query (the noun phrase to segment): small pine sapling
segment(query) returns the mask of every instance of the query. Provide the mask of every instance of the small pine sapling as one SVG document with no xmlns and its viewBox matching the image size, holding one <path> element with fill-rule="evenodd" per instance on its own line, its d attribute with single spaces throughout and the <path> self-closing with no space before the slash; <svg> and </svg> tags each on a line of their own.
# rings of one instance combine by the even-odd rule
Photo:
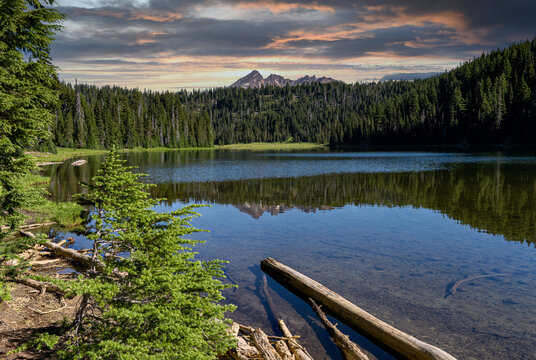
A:
<svg viewBox="0 0 536 360">
<path fill-rule="evenodd" d="M 149 198 L 146 190 L 150 185 L 139 182 L 140 174 L 132 173 L 112 151 L 107 157 L 84 198 L 95 206 L 88 236 L 94 243 L 92 251 L 92 266 L 70 284 L 71 291 L 82 296 L 73 325 L 63 340 L 63 348 L 58 354 L 64 358 L 149 359 L 211 359 L 235 345 L 226 331 L 229 321 L 224 318 L 225 312 L 234 310 L 234 306 L 218 304 L 223 298 L 222 291 L 230 285 L 223 285 L 219 278 L 223 278 L 223 260 L 197 261 L 191 248 L 200 241 L 183 239 L 186 235 L 199 231 L 190 225 L 191 218 L 199 215 L 189 206 L 167 213 L 158 213 L 152 209 L 158 202 Z"/>
</svg>

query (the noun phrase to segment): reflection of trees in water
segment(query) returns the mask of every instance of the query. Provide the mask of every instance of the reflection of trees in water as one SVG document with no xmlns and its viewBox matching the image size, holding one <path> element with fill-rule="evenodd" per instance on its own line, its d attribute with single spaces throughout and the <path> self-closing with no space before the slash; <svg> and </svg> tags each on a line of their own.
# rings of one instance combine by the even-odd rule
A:
<svg viewBox="0 0 536 360">
<path fill-rule="evenodd" d="M 335 174 L 295 178 L 279 178 L 197 183 L 173 183 L 159 185 L 152 190 L 153 196 L 166 198 L 169 205 L 176 200 L 231 204 L 257 218 L 265 212 L 276 214 L 294 207 L 307 211 L 324 210 L 349 204 L 358 205 L 404 206 L 421 207 L 436 210 L 459 222 L 487 232 L 491 234 L 502 235 L 508 240 L 532 243 L 536 243 L 536 183 L 533 170 L 518 164 L 513 165 L 507 164 L 472 164 L 468 165 L 458 165 L 448 170 L 406 173 L 377 173 Z"/>
<path fill-rule="evenodd" d="M 536 243 L 536 174 L 533 166 L 520 164 L 489 164 L 457 164 L 448 169 L 424 172 L 333 174 L 295 178 L 280 178 L 198 183 L 173 183 L 161 184 L 151 190 L 153 196 L 166 198 L 169 204 L 176 200 L 219 203 L 236 205 L 240 210 L 257 218 L 266 212 L 277 214 L 292 208 L 298 208 L 304 211 L 326 210 L 348 204 L 359 205 L 404 206 L 421 207 L 436 210 L 460 222 L 493 234 L 504 235 L 507 240 Z M 49 166 L 46 173 L 51 177 L 51 192 L 54 199 L 71 199 L 72 195 L 82 191 L 78 181 L 87 182 L 96 174 L 102 157 L 90 158 L 86 165 L 78 167 L 67 165 Z M 200 152 L 165 152 L 131 153 L 123 155 L 129 165 L 141 166 L 159 164 L 159 167 L 173 168 L 194 162 L 211 160 L 218 157 L 217 153 L 210 151 Z M 240 160 L 242 155 L 229 153 L 224 156 L 230 160 Z"/>
<path fill-rule="evenodd" d="M 73 159 L 67 160 L 64 164 L 47 166 L 44 169 L 44 175 L 51 177 L 50 190 L 53 199 L 63 201 L 72 199 L 72 195 L 86 191 L 86 189 L 80 186 L 78 182 L 90 182 L 95 175 L 105 156 L 93 156 L 85 158 L 89 161 L 83 166 L 70 166 Z M 120 154 L 121 158 L 126 161 L 127 166 L 141 167 L 147 165 L 157 165 L 161 167 L 173 168 L 179 165 L 184 166 L 190 163 L 195 163 L 214 159 L 215 151 L 202 151 L 167 151 L 128 152 Z M 225 155 L 233 161 L 233 152 Z"/>
</svg>

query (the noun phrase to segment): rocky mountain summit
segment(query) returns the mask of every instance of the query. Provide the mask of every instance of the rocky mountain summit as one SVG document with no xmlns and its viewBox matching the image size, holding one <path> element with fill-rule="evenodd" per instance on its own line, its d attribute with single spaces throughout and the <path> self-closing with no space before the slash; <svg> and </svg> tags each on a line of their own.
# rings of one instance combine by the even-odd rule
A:
<svg viewBox="0 0 536 360">
<path fill-rule="evenodd" d="M 251 88 L 258 88 L 262 86 L 268 86 L 268 85 L 284 87 L 288 84 L 292 86 L 297 85 L 306 84 L 315 82 L 324 83 L 328 83 L 336 80 L 331 78 L 325 77 L 316 78 L 316 76 L 309 76 L 307 75 L 296 80 L 287 79 L 280 75 L 270 74 L 265 80 L 263 77 L 257 70 L 253 70 L 252 72 L 245 76 L 237 80 L 237 81 L 230 85 L 230 87 Z"/>
</svg>

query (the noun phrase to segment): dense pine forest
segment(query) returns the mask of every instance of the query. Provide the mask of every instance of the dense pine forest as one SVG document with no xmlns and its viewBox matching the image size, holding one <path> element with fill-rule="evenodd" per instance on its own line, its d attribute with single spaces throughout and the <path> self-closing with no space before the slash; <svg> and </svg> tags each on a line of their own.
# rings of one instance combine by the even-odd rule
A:
<svg viewBox="0 0 536 360">
<path fill-rule="evenodd" d="M 348 84 L 341 82 L 280 87 L 269 86 L 258 89 L 222 88 L 200 91 L 160 92 L 129 90 L 118 87 L 60 84 L 61 103 L 56 112 L 55 123 L 52 130 L 54 146 L 95 148 L 128 147 L 203 147 L 218 144 L 285 141 L 327 143 L 334 145 L 434 145 L 457 144 L 535 144 L 536 118 L 536 40 L 516 44 L 482 56 L 441 75 L 422 80 Z"/>
</svg>

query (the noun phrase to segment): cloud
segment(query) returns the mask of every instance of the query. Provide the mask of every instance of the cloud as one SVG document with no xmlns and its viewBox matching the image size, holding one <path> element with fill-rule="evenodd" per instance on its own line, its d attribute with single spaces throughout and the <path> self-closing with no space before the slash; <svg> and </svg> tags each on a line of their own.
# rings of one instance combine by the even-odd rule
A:
<svg viewBox="0 0 536 360">
<path fill-rule="evenodd" d="M 525 0 L 462 1 L 458 0 L 431 2 L 427 0 L 325 0 L 321 1 L 239 0 L 188 0 L 184 1 L 164 0 L 113 1 L 109 0 L 77 0 L 57 8 L 69 16 L 64 31 L 58 35 L 51 54 L 62 70 L 62 77 L 67 78 L 77 74 L 89 81 L 101 82 L 108 81 L 131 86 L 139 78 L 139 83 L 154 88 L 173 88 L 182 80 L 189 86 L 224 85 L 240 70 L 246 72 L 254 68 L 284 71 L 286 76 L 320 70 L 321 74 L 349 81 L 377 79 L 387 74 L 385 67 L 394 73 L 397 66 L 405 67 L 403 72 L 420 72 L 415 67 L 428 66 L 427 71 L 442 71 L 483 52 L 507 45 L 512 42 L 534 37 L 536 29 L 532 14 L 536 14 L 536 2 Z"/>
</svg>

